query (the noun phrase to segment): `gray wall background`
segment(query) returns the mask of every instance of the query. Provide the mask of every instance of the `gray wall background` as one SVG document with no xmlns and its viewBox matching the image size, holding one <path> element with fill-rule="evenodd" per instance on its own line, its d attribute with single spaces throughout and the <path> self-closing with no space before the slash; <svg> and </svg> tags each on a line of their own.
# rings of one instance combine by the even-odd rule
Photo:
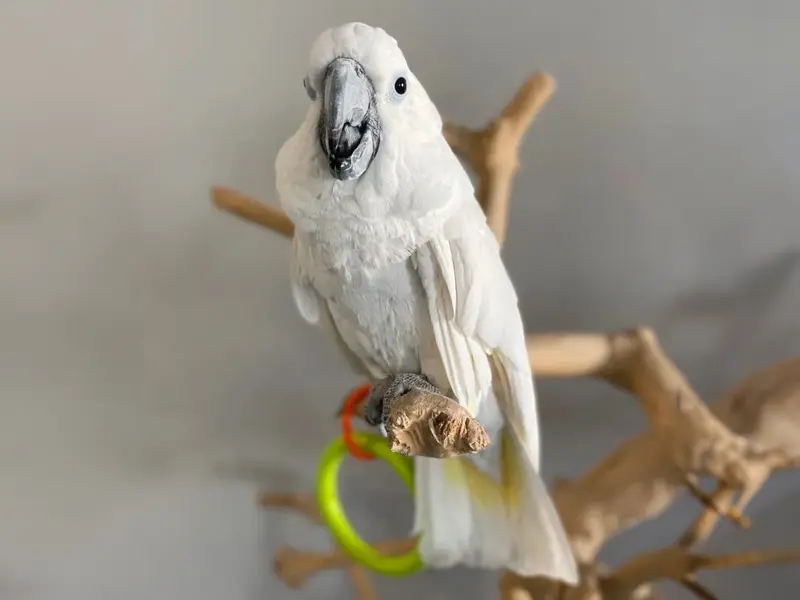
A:
<svg viewBox="0 0 800 600">
<path fill-rule="evenodd" d="M 344 390 L 356 382 L 324 337 L 300 322 L 288 291 L 288 242 L 211 210 L 206 196 L 210 185 L 221 182 L 272 200 L 274 155 L 306 110 L 302 76 L 310 43 L 323 28 L 355 19 L 382 26 L 395 36 L 443 115 L 477 126 L 497 112 L 531 70 L 548 70 L 560 87 L 523 147 L 506 253 L 530 330 L 607 330 L 646 322 L 656 327 L 667 350 L 709 400 L 749 369 L 800 351 L 798 268 L 800 93 L 800 3 L 733 0 L 583 3 L 560 1 L 428 2 L 217 0 L 124 1 L 3 0 L 0 7 L 0 595 L 3 599 L 236 600 L 351 597 L 345 577 L 335 572 L 316 579 L 302 592 L 287 591 L 270 573 L 270 556 L 285 541 L 323 549 L 326 534 L 294 517 L 258 511 L 253 498 L 257 487 L 309 489 L 318 451 L 338 430 L 330 414 Z M 630 399 L 592 382 L 539 383 L 547 476 L 578 474 L 611 445 L 642 426 L 641 414 Z M 712 548 L 800 545 L 800 479 L 788 475 L 772 481 L 751 507 L 756 526 L 749 533 L 722 527 Z M 378 467 L 359 466 L 345 472 L 355 522 L 373 537 L 402 531 L 412 512 L 400 484 Z M 429 599 L 494 598 L 493 576 L 458 571 L 380 582 L 383 600 L 413 593 Z M 753 598 L 768 585 L 770 599 L 796 598 L 800 567 L 776 567 L 704 576 L 724 599 Z M 670 542 L 696 510 L 688 499 L 661 520 L 616 539 L 603 555 L 612 564 L 643 548 Z M 684 593 L 666 585 L 671 599 Z"/>
</svg>

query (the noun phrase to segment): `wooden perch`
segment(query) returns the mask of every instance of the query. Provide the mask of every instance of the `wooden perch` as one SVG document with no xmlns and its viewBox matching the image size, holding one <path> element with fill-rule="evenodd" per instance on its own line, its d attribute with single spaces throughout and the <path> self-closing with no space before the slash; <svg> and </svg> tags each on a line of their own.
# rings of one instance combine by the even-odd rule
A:
<svg viewBox="0 0 800 600">
<path fill-rule="evenodd" d="M 605 573 L 594 565 L 582 566 L 581 583 L 577 587 L 557 589 L 544 578 L 524 578 L 511 573 L 504 573 L 500 580 L 500 600 L 642 600 L 646 598 L 655 598 L 650 584 L 662 580 L 672 580 L 703 600 L 717 600 L 717 596 L 694 578 L 699 571 L 772 564 L 800 562 L 800 549 L 778 550 L 761 550 L 719 555 L 709 555 L 695 554 L 679 547 L 667 547 L 640 555 L 624 563 L 611 573 Z"/>
<path fill-rule="evenodd" d="M 793 358 L 758 369 L 741 381 L 711 406 L 711 411 L 733 432 L 744 437 L 763 449 L 781 451 L 787 458 L 786 464 L 776 464 L 775 471 L 785 468 L 797 468 L 800 455 L 800 357 Z M 719 484 L 712 497 L 717 508 L 707 508 L 679 538 L 678 543 L 684 547 L 691 547 L 707 539 L 719 517 L 719 513 L 729 509 L 736 498 L 735 490 L 724 484 Z"/>
<path fill-rule="evenodd" d="M 489 445 L 489 437 L 482 425 L 470 415 L 468 411 L 454 400 L 439 394 L 432 394 L 417 390 L 413 390 L 395 400 L 390 407 L 386 424 L 387 440 L 393 451 L 408 456 L 419 456 L 435 458 L 449 458 L 477 452 Z"/>
<path fill-rule="evenodd" d="M 416 457 L 449 458 L 477 452 L 486 447 L 490 442 L 489 436 L 481 424 L 463 407 L 454 400 L 441 394 L 434 394 L 418 389 L 414 389 L 394 400 L 389 410 L 385 424 L 388 443 L 393 451 L 406 456 Z M 349 395 L 341 401 L 336 417 L 340 417 L 347 409 L 353 416 L 363 420 L 367 396 L 350 407 Z"/>
<path fill-rule="evenodd" d="M 717 557 L 692 554 L 689 549 L 707 538 L 721 514 L 745 527 L 744 508 L 776 469 L 796 468 L 800 459 L 800 357 L 755 372 L 709 409 L 662 349 L 654 332 L 645 326 L 615 333 L 553 333 L 528 336 L 528 350 L 534 374 L 540 378 L 592 377 L 604 380 L 634 396 L 648 417 L 649 428 L 621 444 L 595 466 L 572 480 L 559 479 L 553 485 L 553 497 L 580 567 L 581 581 L 574 589 L 544 578 L 522 578 L 505 571 L 499 585 L 500 600 L 656 600 L 651 583 L 661 579 L 673 579 L 702 598 L 714 600 L 713 594 L 693 578 L 697 570 L 799 560 L 798 551 L 751 553 Z M 466 161 L 478 177 L 477 197 L 499 242 L 505 239 L 512 178 L 519 168 L 518 149 L 528 127 L 555 90 L 554 80 L 546 74 L 536 74 L 527 81 L 500 115 L 479 132 L 448 122 L 443 131 L 452 149 Z M 596 562 L 597 553 L 612 536 L 662 513 L 686 487 L 705 508 L 675 546 L 636 556 L 609 574 Z M 364 570 L 353 567 L 341 551 L 314 553 L 283 549 L 275 560 L 278 576 L 295 587 L 320 570 L 347 567 L 359 600 L 372 600 L 375 596 Z M 421 415 L 404 415 L 389 432 L 391 444 L 419 447 L 423 453 L 460 452 L 472 446 L 456 447 L 464 432 L 448 437 L 436 424 L 433 409 Z M 293 225 L 279 208 L 261 203 L 230 188 L 218 187 L 211 190 L 216 207 L 289 237 L 293 234 Z M 270 495 L 265 506 L 290 506 L 307 514 L 316 513 L 307 500 L 295 495 Z M 412 538 L 376 543 L 385 553 L 406 552 L 416 541 Z M 708 474 L 717 480 L 717 490 L 710 494 L 698 488 L 697 478 Z"/>
<path fill-rule="evenodd" d="M 571 486 L 562 485 L 556 492 L 557 502 L 563 509 L 565 522 L 576 522 L 575 531 L 591 531 L 595 538 L 579 556 L 589 560 L 610 535 L 645 518 L 651 518 L 666 508 L 680 485 L 685 485 L 704 505 L 742 525 L 748 523 L 740 514 L 773 471 L 791 464 L 791 458 L 783 448 L 765 448 L 733 433 L 699 398 L 682 375 L 661 349 L 654 332 L 646 328 L 637 329 L 608 336 L 573 336 L 568 347 L 571 353 L 571 376 L 589 375 L 601 378 L 630 392 L 638 398 L 650 421 L 651 429 L 628 442 Z M 738 503 L 732 508 L 701 492 L 694 480 L 701 475 L 710 475 L 718 480 L 722 489 L 738 492 Z M 558 376 L 565 372 L 557 357 L 547 360 L 545 348 L 556 348 L 552 335 L 546 336 L 540 349 L 535 335 L 529 338 L 532 360 L 544 357 L 543 363 L 557 366 Z M 624 488 L 634 482 L 638 483 L 637 490 L 643 494 L 639 502 L 624 501 Z M 590 513 L 597 522 L 604 513 L 605 526 L 585 523 Z M 618 506 L 606 512 L 594 502 L 606 496 L 606 507 Z M 581 355 L 587 357 L 583 366 L 578 362 Z M 580 497 L 581 501 L 572 501 L 570 494 Z M 582 341 L 585 349 L 582 353 L 578 340 Z"/>
<path fill-rule="evenodd" d="M 625 442 L 591 470 L 572 481 L 558 480 L 554 487 L 554 497 L 579 559 L 589 562 L 612 535 L 658 515 L 670 505 L 684 484 L 708 507 L 681 539 L 681 544 L 689 547 L 707 538 L 721 513 L 746 526 L 749 522 L 740 512 L 773 471 L 794 466 L 800 453 L 800 357 L 752 373 L 708 410 L 663 351 L 652 331 L 642 328 L 615 334 L 550 334 L 529 336 L 528 345 L 533 369 L 538 377 L 567 377 L 592 376 L 607 380 L 642 398 L 653 427 Z M 693 481 L 698 474 L 723 475 L 717 491 L 710 495 L 701 492 Z M 739 495 L 737 510 L 730 504 Z M 682 401 L 673 401 L 676 389 Z"/>
<path fill-rule="evenodd" d="M 275 569 L 278 576 L 287 586 L 296 589 L 302 587 L 309 578 L 323 571 L 345 568 L 352 566 L 352 561 L 349 555 L 342 550 L 338 548 L 328 552 L 320 552 L 302 551 L 291 548 L 282 548 L 275 556 Z M 378 543 L 374 546 L 379 552 L 385 555 L 398 555 L 408 552 L 413 549 L 415 541 L 407 538 L 402 538 L 395 540 L 386 540 Z"/>
<path fill-rule="evenodd" d="M 288 493 L 265 493 L 260 496 L 259 501 L 260 506 L 264 508 L 276 508 L 295 511 L 301 514 L 309 520 L 318 524 L 322 524 L 321 517 L 314 497 L 308 494 Z M 294 562 L 291 548 L 284 548 L 277 553 L 274 560 L 274 569 L 279 578 L 289 587 L 296 588 L 302 587 L 308 577 L 319 571 L 320 563 L 315 561 L 312 568 L 308 568 L 308 563 Z M 377 596 L 372 583 L 365 570 L 360 566 L 348 561 L 337 566 L 346 570 L 355 593 L 356 600 L 377 600 Z"/>
<path fill-rule="evenodd" d="M 672 580 L 682 585 L 704 600 L 715 600 L 716 596 L 694 579 L 695 573 L 701 570 L 707 570 L 780 563 L 791 563 L 800 561 L 800 549 L 780 550 L 763 550 L 723 555 L 701 555 L 689 553 L 684 549 L 676 547 L 669 547 L 641 555 L 623 564 L 612 575 L 599 578 L 603 598 L 629 598 L 637 588 L 646 583 L 666 579 Z"/>
<path fill-rule="evenodd" d="M 294 233 L 294 225 L 285 213 L 279 207 L 265 204 L 243 193 L 228 187 L 216 186 L 211 189 L 211 201 L 219 209 L 239 217 L 244 220 L 257 224 L 288 237 L 292 237 Z"/>
<path fill-rule="evenodd" d="M 505 241 L 508 218 L 508 210 L 513 178 L 520 166 L 518 151 L 524 136 L 535 117 L 541 110 L 555 91 L 555 81 L 550 75 L 539 73 L 528 79 L 501 113 L 482 130 L 476 131 L 454 123 L 444 123 L 444 134 L 453 151 L 466 160 L 478 178 L 476 197 L 486 213 L 488 224 L 501 244 Z"/>
</svg>

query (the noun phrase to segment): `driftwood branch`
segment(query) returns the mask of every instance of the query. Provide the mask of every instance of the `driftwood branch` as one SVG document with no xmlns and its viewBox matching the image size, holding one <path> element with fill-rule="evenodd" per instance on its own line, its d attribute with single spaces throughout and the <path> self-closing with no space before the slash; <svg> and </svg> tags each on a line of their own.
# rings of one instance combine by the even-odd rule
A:
<svg viewBox="0 0 800 600">
<path fill-rule="evenodd" d="M 326 562 L 310 558 L 303 560 L 302 554 L 289 548 L 284 548 L 277 553 L 274 560 L 274 570 L 278 577 L 289 587 L 297 589 L 303 585 L 308 577 L 324 569 Z M 309 494 L 287 493 L 265 493 L 260 496 L 259 501 L 260 506 L 264 508 L 289 510 L 297 512 L 313 522 L 322 525 L 320 514 L 314 497 Z M 370 579 L 365 570 L 360 566 L 348 561 L 337 566 L 346 570 L 355 593 L 356 600 L 377 600 L 377 595 Z"/>
<path fill-rule="evenodd" d="M 658 598 L 651 582 L 671 578 L 702 598 L 713 599 L 714 595 L 693 577 L 697 570 L 799 560 L 798 551 L 762 552 L 717 557 L 692 554 L 690 549 L 708 537 L 721 515 L 745 527 L 749 523 L 743 513 L 748 503 L 775 470 L 797 467 L 800 460 L 800 357 L 766 368 L 751 375 L 709 408 L 665 353 L 652 330 L 642 327 L 610 334 L 568 332 L 530 335 L 527 342 L 533 371 L 538 378 L 592 377 L 602 379 L 634 396 L 648 417 L 649 428 L 623 443 L 591 469 L 572 480 L 557 479 L 553 487 L 554 500 L 581 568 L 581 581 L 574 589 L 543 578 L 522 578 L 507 572 L 500 577 L 500 600 L 641 600 Z M 478 178 L 477 196 L 492 229 L 501 243 L 505 237 L 512 180 L 519 167 L 518 149 L 528 127 L 555 90 L 554 80 L 544 73 L 531 76 L 497 118 L 478 131 L 448 122 L 443 131 L 453 150 L 467 162 Z M 608 574 L 596 562 L 597 553 L 612 536 L 662 513 L 683 489 L 689 489 L 705 509 L 674 546 L 637 556 Z M 348 568 L 359 600 L 372 600 L 375 596 L 365 571 L 350 564 L 343 552 L 309 553 L 284 548 L 276 559 L 277 574 L 290 585 L 298 586 L 315 573 L 325 569 Z M 290 238 L 294 225 L 278 207 L 262 203 L 230 188 L 216 187 L 210 192 L 216 207 Z M 430 439 L 439 435 L 427 416 L 405 414 L 407 419 L 395 432 L 395 442 L 413 430 L 416 444 L 431 453 Z M 317 510 L 298 495 L 270 495 L 263 505 L 291 507 L 311 516 Z M 413 538 L 380 542 L 376 546 L 386 553 L 405 552 L 415 543 Z M 705 474 L 718 481 L 716 491 L 706 494 L 695 482 Z"/>
<path fill-rule="evenodd" d="M 408 456 L 418 456 L 436 458 L 449 458 L 477 452 L 489 445 L 489 437 L 482 425 L 462 406 L 452 399 L 439 394 L 431 394 L 416 389 L 394 400 L 390 408 L 386 424 L 387 440 L 393 451 Z"/>
<path fill-rule="evenodd" d="M 532 365 L 545 365 L 544 372 L 535 367 L 538 376 L 591 376 L 603 379 L 635 395 L 649 418 L 651 428 L 620 445 L 612 454 L 574 481 L 558 480 L 554 488 L 555 501 L 580 560 L 591 561 L 610 537 L 644 520 L 655 517 L 670 505 L 681 488 L 687 487 L 707 509 L 703 519 L 702 532 L 693 536 L 692 543 L 707 535 L 716 516 L 722 514 L 740 525 L 748 525 L 741 512 L 774 471 L 792 465 L 792 458 L 787 449 L 750 440 L 731 431 L 697 395 L 660 346 L 654 333 L 645 327 L 632 330 L 611 335 L 565 334 L 563 343 L 557 343 L 558 334 L 529 337 Z M 697 476 L 710 475 L 719 481 L 720 491 L 713 496 L 703 493 L 695 483 Z M 735 507 L 726 501 L 738 496 Z M 691 545 L 687 536 L 684 545 Z"/>
<path fill-rule="evenodd" d="M 675 547 L 668 547 L 663 549 L 641 555 L 623 564 L 611 576 L 600 577 L 600 588 L 603 593 L 603 598 L 629 598 L 637 588 L 646 583 L 666 579 L 679 583 L 700 597 L 712 600 L 716 598 L 710 591 L 695 580 L 694 576 L 697 571 L 781 563 L 791 563 L 800 561 L 800 549 L 778 550 L 763 550 L 723 555 L 708 555 L 692 554 L 681 548 Z"/>
<path fill-rule="evenodd" d="M 800 561 L 800 549 L 778 550 L 759 550 L 733 554 L 713 555 L 695 554 L 679 547 L 667 547 L 642 554 L 624 563 L 611 573 L 605 573 L 595 565 L 583 565 L 579 585 L 575 587 L 558 586 L 544 578 L 523 578 L 509 572 L 504 573 L 500 580 L 500 600 L 641 600 L 658 598 L 651 584 L 659 581 L 670 580 L 682 586 L 703 600 L 717 600 L 717 596 L 696 579 L 696 574 L 701 571 L 772 564 L 792 563 Z"/>
<path fill-rule="evenodd" d="M 211 189 L 210 195 L 212 202 L 218 209 L 234 215 L 244 220 L 261 226 L 274 231 L 286 237 L 292 237 L 294 233 L 294 224 L 280 207 L 263 203 L 247 195 L 232 188 L 221 186 L 216 186 Z"/>
<path fill-rule="evenodd" d="M 445 123 L 444 134 L 454 152 L 466 160 L 478 178 L 476 197 L 486 213 L 488 223 L 500 243 L 505 241 L 508 218 L 508 210 L 513 178 L 520 166 L 518 151 L 525 135 L 535 117 L 549 100 L 555 90 L 555 81 L 548 74 L 539 73 L 527 80 L 503 111 L 482 130 L 473 130 L 454 123 Z"/>
</svg>

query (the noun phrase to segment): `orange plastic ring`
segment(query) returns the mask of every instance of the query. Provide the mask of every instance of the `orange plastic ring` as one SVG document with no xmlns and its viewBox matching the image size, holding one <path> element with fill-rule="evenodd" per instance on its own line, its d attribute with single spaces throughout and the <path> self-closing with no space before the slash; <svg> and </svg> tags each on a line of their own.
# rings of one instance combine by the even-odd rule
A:
<svg viewBox="0 0 800 600">
<path fill-rule="evenodd" d="M 361 460 L 374 460 L 375 456 L 363 450 L 353 439 L 354 434 L 351 419 L 355 411 L 355 407 L 365 399 L 371 390 L 371 386 L 366 384 L 353 390 L 345 401 L 342 413 L 340 417 L 344 442 L 351 456 Z"/>
</svg>

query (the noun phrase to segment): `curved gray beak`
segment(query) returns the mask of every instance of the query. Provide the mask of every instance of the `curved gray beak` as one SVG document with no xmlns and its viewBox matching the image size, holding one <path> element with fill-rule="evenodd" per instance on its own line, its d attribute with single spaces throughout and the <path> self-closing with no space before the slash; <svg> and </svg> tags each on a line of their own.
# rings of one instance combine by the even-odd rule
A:
<svg viewBox="0 0 800 600">
<path fill-rule="evenodd" d="M 320 144 L 327 157 L 331 174 L 338 180 L 345 181 L 359 178 L 369 167 L 378 149 L 380 134 L 380 127 L 374 99 L 374 89 L 360 64 L 351 58 L 337 58 L 328 65 L 324 79 L 322 95 L 322 110 L 320 115 L 319 130 Z"/>
</svg>

